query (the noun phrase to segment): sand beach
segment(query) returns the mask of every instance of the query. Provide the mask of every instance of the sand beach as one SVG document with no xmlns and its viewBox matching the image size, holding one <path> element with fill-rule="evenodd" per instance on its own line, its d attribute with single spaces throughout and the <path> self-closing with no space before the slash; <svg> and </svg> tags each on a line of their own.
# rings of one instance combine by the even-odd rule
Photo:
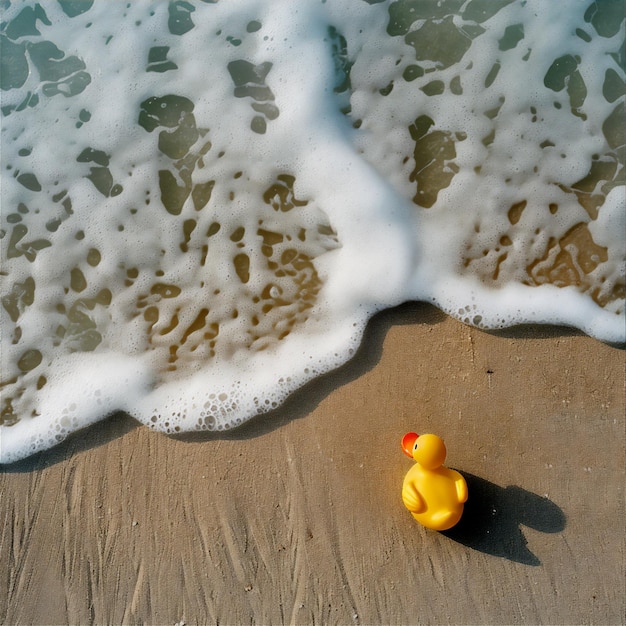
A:
<svg viewBox="0 0 626 626">
<path fill-rule="evenodd" d="M 378 315 L 369 325 L 361 350 L 348 365 L 309 384 L 277 411 L 224 434 L 170 438 L 147 429 L 119 414 L 73 437 L 53 449 L 1 469 L 0 490 L 2 502 L 0 622 L 14 624 L 624 624 L 624 480 L 625 458 L 624 351 L 561 327 L 527 327 L 491 334 L 463 325 L 427 305 L 411 303 Z M 409 430 L 440 433 L 448 447 L 447 464 L 464 473 L 471 493 L 460 525 L 443 534 L 417 526 L 399 498 L 402 481 L 412 462 L 401 453 L 400 438 Z"/>
<path fill-rule="evenodd" d="M 0 625 L 340 625 L 625 624 L 625 570 L 626 376 L 624 356 L 624 338 L 624 17 L 621 3 L 490 0 L 414 0 L 65 2 L 2 2 L 2 126 L 0 462 L 0 484 Z M 470 493 L 460 524 L 443 533 L 417 525 L 401 499 L 402 480 L 413 464 L 401 451 L 402 436 L 409 431 L 440 434 L 448 446 L 447 465 L 464 474 Z M 279 408 L 228 431 L 264 407 L 273 406 L 305 381 Z M 372 317 L 357 351 L 358 337 L 371 312 L 385 310 Z"/>
</svg>

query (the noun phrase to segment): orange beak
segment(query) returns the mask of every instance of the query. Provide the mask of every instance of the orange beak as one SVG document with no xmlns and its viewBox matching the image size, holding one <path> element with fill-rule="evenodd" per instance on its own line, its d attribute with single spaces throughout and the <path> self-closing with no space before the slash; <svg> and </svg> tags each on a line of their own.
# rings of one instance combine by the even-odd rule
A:
<svg viewBox="0 0 626 626">
<path fill-rule="evenodd" d="M 404 453 L 411 458 L 413 458 L 413 449 L 415 442 L 419 436 L 418 434 L 413 432 L 408 432 L 410 433 L 405 434 L 402 439 L 401 446 Z"/>
</svg>

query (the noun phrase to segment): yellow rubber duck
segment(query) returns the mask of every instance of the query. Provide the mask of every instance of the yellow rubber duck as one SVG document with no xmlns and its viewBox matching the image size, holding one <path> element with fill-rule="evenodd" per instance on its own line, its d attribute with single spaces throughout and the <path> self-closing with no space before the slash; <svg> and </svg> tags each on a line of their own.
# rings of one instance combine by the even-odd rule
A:
<svg viewBox="0 0 626 626">
<path fill-rule="evenodd" d="M 402 440 L 402 450 L 417 462 L 405 476 L 402 491 L 402 498 L 406 507 L 417 521 L 428 528 L 440 531 L 446 530 L 457 524 L 463 514 L 464 504 L 468 497 L 468 491 L 466 481 L 460 473 L 443 466 L 446 455 L 446 448 L 442 439 L 435 434 L 425 434 L 420 436 L 412 432 L 406 434 Z"/>
</svg>

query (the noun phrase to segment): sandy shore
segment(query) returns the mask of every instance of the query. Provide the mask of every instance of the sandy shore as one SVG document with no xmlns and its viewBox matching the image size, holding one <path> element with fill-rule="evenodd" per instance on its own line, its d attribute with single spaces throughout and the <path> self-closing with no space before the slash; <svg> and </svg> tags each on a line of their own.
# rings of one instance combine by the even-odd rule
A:
<svg viewBox="0 0 626 626">
<path fill-rule="evenodd" d="M 6 624 L 319 624 L 620 624 L 624 622 L 624 495 L 625 459 L 624 352 L 568 330 L 548 328 L 520 329 L 496 336 L 467 327 L 424 305 L 412 304 L 378 316 L 369 327 L 363 348 L 349 365 L 309 385 L 271 417 L 266 416 L 222 437 L 187 437 L 178 441 L 149 431 L 125 416 L 115 416 L 50 451 L 2 470 L 0 485 L 3 517 L 0 556 L 0 622 Z M 399 441 L 406 430 L 440 433 L 448 445 L 448 464 L 465 473 L 471 495 L 461 524 L 444 535 L 419 527 L 400 501 L 400 488 L 411 461 L 401 453 Z"/>
</svg>

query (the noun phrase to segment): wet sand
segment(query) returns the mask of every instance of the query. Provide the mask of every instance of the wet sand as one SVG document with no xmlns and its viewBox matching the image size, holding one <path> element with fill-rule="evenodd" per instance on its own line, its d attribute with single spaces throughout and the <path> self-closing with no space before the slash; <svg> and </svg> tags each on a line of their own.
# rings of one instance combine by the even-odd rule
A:
<svg viewBox="0 0 626 626">
<path fill-rule="evenodd" d="M 308 385 L 271 416 L 265 416 L 223 436 L 170 438 L 152 432 L 120 414 L 49 451 L 1 470 L 0 483 L 3 516 L 0 557 L 0 621 L 5 624 L 514 624 L 623 624 L 625 618 L 624 567 L 625 389 L 624 351 L 562 328 L 522 328 L 495 335 L 464 326 L 426 305 L 410 304 L 377 316 L 369 326 L 362 349 L 350 364 Z M 400 439 L 407 430 L 440 433 L 449 447 L 447 464 L 465 473 L 471 494 L 461 524 L 444 534 L 419 527 L 400 501 L 402 478 L 413 462 L 400 452 Z"/>
</svg>

